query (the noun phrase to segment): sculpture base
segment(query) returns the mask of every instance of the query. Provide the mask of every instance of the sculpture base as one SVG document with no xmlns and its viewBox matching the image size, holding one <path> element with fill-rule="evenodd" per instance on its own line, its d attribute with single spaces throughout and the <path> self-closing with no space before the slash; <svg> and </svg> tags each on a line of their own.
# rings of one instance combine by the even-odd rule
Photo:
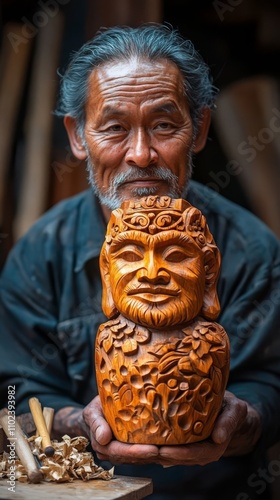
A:
<svg viewBox="0 0 280 500">
<path fill-rule="evenodd" d="M 109 424 L 116 439 L 128 443 L 164 445 L 176 445 L 200 441 L 208 438 L 221 408 L 229 371 L 229 342 L 227 334 L 219 324 L 199 318 L 180 329 L 158 330 L 142 327 L 120 316 L 101 325 L 97 334 L 95 354 L 96 374 L 99 393 L 105 417 Z"/>
</svg>

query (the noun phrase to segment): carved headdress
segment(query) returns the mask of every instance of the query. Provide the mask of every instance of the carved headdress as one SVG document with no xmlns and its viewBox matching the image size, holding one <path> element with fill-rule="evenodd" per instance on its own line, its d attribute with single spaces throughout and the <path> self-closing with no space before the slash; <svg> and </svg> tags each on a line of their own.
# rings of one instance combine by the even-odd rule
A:
<svg viewBox="0 0 280 500">
<path fill-rule="evenodd" d="M 140 231 L 152 235 L 165 231 L 184 232 L 198 247 L 204 253 L 205 283 L 205 293 L 203 307 L 201 313 L 204 317 L 212 320 L 216 319 L 220 311 L 220 306 L 216 290 L 217 281 L 219 276 L 221 259 L 219 250 L 215 242 L 204 217 L 201 211 L 183 199 L 174 199 L 168 196 L 148 196 L 135 201 L 124 201 L 120 207 L 112 212 L 107 228 L 106 237 L 101 252 L 100 265 L 103 288 L 103 297 L 102 302 L 103 310 L 107 317 L 111 318 L 117 313 L 112 296 L 109 272 L 109 255 L 111 242 L 123 232 L 132 231 Z"/>
</svg>

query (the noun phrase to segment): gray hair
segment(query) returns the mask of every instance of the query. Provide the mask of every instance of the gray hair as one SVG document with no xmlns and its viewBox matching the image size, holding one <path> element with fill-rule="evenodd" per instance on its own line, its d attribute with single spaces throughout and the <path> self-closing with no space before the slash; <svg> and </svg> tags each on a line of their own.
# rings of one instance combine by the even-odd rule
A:
<svg viewBox="0 0 280 500">
<path fill-rule="evenodd" d="M 163 59 L 169 60 L 176 64 L 183 76 L 185 93 L 190 107 L 191 116 L 195 133 L 198 129 L 203 107 L 213 108 L 217 91 L 212 82 L 209 68 L 190 40 L 184 39 L 177 30 L 168 25 L 153 23 L 149 23 L 135 28 L 124 26 L 119 26 L 100 29 L 94 38 L 85 43 L 78 51 L 73 54 L 69 64 L 61 80 L 60 98 L 55 114 L 61 116 L 69 115 L 76 119 L 79 132 L 83 137 L 84 113 L 88 90 L 88 79 L 91 73 L 96 67 L 111 61 L 128 60 L 135 56 L 153 61 Z"/>
</svg>

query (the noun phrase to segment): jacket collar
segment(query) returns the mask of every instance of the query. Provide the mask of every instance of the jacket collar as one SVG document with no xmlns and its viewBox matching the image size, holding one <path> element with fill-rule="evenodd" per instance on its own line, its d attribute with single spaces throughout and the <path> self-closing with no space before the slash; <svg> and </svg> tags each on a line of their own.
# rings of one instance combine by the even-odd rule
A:
<svg viewBox="0 0 280 500">
<path fill-rule="evenodd" d="M 86 263 L 93 258 L 99 258 L 100 253 L 105 237 L 107 223 L 104 218 L 99 201 L 91 188 L 86 191 L 79 215 L 79 226 L 77 229 L 77 256 L 75 268 L 75 272 L 79 272 L 84 267 Z"/>
</svg>

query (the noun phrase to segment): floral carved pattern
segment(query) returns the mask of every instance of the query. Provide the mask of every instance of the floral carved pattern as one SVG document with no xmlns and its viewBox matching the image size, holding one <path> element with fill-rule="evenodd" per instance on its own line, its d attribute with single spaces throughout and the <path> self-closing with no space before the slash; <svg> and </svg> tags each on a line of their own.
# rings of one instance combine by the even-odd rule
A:
<svg viewBox="0 0 280 500">
<path fill-rule="evenodd" d="M 177 444 L 197 441 L 208 437 L 213 421 L 216 417 L 220 407 L 221 394 L 223 394 L 228 366 L 228 340 L 224 329 L 216 323 L 199 320 L 180 331 L 166 332 L 153 331 L 135 324 L 121 316 L 100 326 L 98 344 L 96 351 L 96 369 L 100 396 L 107 419 L 119 440 L 126 442 L 141 442 L 163 444 Z"/>
</svg>

